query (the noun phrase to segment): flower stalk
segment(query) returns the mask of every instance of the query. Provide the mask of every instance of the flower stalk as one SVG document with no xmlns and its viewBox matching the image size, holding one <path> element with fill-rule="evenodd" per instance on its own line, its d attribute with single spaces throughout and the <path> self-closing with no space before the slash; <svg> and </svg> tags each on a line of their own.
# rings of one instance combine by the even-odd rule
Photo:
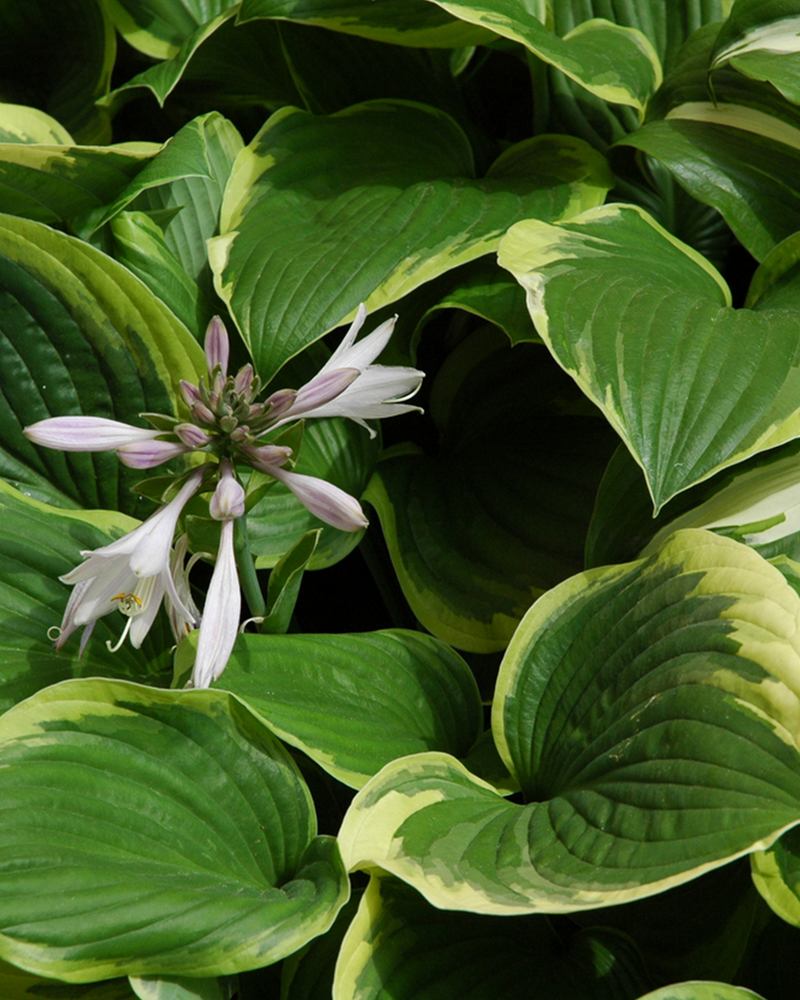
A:
<svg viewBox="0 0 800 1000">
<path fill-rule="evenodd" d="M 179 389 L 191 419 L 182 421 L 163 414 L 141 414 L 153 427 L 141 428 L 105 418 L 80 415 L 45 419 L 24 429 L 32 442 L 64 451 L 115 451 L 120 461 L 132 469 L 150 469 L 176 458 L 200 453 L 205 463 L 183 478 L 177 494 L 139 527 L 110 545 L 82 553 L 85 561 L 60 579 L 74 587 L 54 643 L 59 650 L 74 631 L 82 626 L 81 655 L 97 620 L 116 610 L 128 618 L 118 641 L 108 647 L 115 652 L 126 638 L 138 649 L 164 600 L 177 643 L 199 626 L 198 646 L 191 684 L 205 688 L 220 676 L 232 651 L 239 624 L 242 590 L 253 618 L 264 618 L 266 606 L 249 546 L 245 518 L 245 492 L 236 474 L 237 462 L 249 465 L 286 486 L 313 515 L 339 530 L 351 532 L 366 529 L 368 522 L 357 499 L 325 480 L 292 471 L 292 448 L 266 440 L 269 433 L 296 421 L 337 416 L 351 419 L 375 435 L 367 420 L 393 416 L 419 408 L 406 402 L 419 388 L 424 373 L 411 368 L 381 366 L 374 363 L 392 335 L 396 316 L 357 342 L 367 314 L 363 303 L 338 348 L 315 377 L 298 389 L 281 389 L 259 402 L 261 384 L 250 363 L 229 376 L 230 346 L 224 323 L 214 316 L 204 337 L 207 374 L 195 385 L 183 380 Z M 212 491 L 208 516 L 221 522 L 220 543 L 202 617 L 192 599 L 188 578 L 185 535 L 172 547 L 184 505 L 196 494 Z"/>
</svg>

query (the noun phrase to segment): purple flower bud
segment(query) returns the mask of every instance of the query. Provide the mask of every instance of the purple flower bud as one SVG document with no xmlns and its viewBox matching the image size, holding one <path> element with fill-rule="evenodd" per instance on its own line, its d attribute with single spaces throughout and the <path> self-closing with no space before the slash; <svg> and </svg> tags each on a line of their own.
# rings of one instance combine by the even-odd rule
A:
<svg viewBox="0 0 800 1000">
<path fill-rule="evenodd" d="M 182 379 L 179 383 L 179 388 L 183 399 L 187 406 L 191 409 L 194 404 L 200 399 L 200 392 L 198 387 Z"/>
<path fill-rule="evenodd" d="M 186 446 L 192 449 L 201 449 L 212 443 L 214 439 L 207 434 L 194 424 L 186 423 L 175 425 L 174 432 Z"/>
<path fill-rule="evenodd" d="M 120 461 L 128 467 L 141 470 L 155 467 L 192 449 L 180 442 L 160 441 L 153 440 L 129 444 L 117 449 L 116 454 Z"/>
<path fill-rule="evenodd" d="M 264 406 L 271 407 L 270 414 L 270 418 L 276 420 L 286 412 L 293 404 L 297 394 L 295 390 L 291 389 L 283 389 L 275 392 L 266 400 Z"/>
<path fill-rule="evenodd" d="M 258 446 L 246 445 L 241 448 L 242 452 L 252 466 L 271 475 L 273 467 L 283 465 L 291 457 L 292 449 L 286 446 L 268 445 Z"/>
<path fill-rule="evenodd" d="M 210 503 L 210 512 L 213 519 L 220 520 L 227 520 L 242 517 L 245 511 L 245 491 L 241 485 L 236 479 L 230 462 L 224 461 L 222 465 L 222 475 L 218 483 Z"/>
<path fill-rule="evenodd" d="M 221 319 L 215 315 L 208 325 L 205 336 L 205 355 L 209 374 L 213 375 L 216 368 L 218 367 L 224 379 L 227 375 L 230 348 L 227 331 Z"/>
<path fill-rule="evenodd" d="M 252 365 L 248 363 L 240 369 L 235 378 L 234 383 L 234 387 L 237 394 L 242 395 L 246 393 L 251 389 L 255 377 Z"/>
<path fill-rule="evenodd" d="M 214 426 L 216 423 L 216 418 L 212 411 L 199 399 L 192 403 L 191 408 L 192 416 L 198 421 L 207 425 Z"/>
</svg>

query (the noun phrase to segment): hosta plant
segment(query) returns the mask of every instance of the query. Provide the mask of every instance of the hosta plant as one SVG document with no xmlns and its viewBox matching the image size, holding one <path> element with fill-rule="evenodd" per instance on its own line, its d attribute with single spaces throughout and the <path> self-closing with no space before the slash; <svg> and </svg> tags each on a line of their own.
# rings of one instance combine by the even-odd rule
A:
<svg viewBox="0 0 800 1000">
<path fill-rule="evenodd" d="M 215 0 L 0 1 L 4 56 L 0 116 L 0 996 L 102 1000 L 572 1000 L 789 1000 L 800 983 L 800 0 Z"/>
</svg>

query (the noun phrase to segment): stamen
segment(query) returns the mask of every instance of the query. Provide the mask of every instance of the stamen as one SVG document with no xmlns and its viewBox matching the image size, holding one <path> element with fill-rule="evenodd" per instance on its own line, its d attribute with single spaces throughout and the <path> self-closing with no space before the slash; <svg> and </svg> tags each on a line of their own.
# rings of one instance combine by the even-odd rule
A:
<svg viewBox="0 0 800 1000">
<path fill-rule="evenodd" d="M 119 610 L 124 614 L 128 616 L 134 616 L 139 614 L 143 607 L 143 601 L 134 593 L 124 593 L 124 592 L 111 598 L 112 601 L 119 601 Z"/>
<path fill-rule="evenodd" d="M 116 644 L 112 645 L 111 640 L 106 640 L 107 649 L 111 652 L 117 652 L 122 645 L 130 629 L 132 622 L 132 617 L 128 617 L 128 620 L 122 633 Z"/>
</svg>

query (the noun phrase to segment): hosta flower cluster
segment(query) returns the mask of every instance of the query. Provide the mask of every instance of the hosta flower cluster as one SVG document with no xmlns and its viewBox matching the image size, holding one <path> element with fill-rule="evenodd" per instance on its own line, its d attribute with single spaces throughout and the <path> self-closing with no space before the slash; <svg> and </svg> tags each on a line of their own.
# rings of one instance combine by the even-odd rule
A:
<svg viewBox="0 0 800 1000">
<path fill-rule="evenodd" d="M 418 390 L 424 373 L 411 368 L 373 364 L 390 339 L 396 318 L 388 320 L 359 342 L 355 342 L 367 316 L 363 303 L 343 340 L 319 373 L 300 389 L 280 389 L 259 402 L 260 380 L 249 363 L 232 376 L 228 372 L 230 351 L 227 330 L 216 316 L 206 330 L 205 347 L 208 382 L 201 378 L 198 386 L 181 380 L 180 389 L 191 418 L 186 422 L 164 414 L 144 414 L 154 429 L 141 428 L 100 417 L 70 416 L 45 419 L 24 429 L 28 438 L 37 444 L 63 451 L 115 451 L 121 462 L 135 469 L 149 469 L 173 459 L 196 455 L 193 467 L 175 476 L 164 497 L 171 497 L 142 525 L 111 544 L 82 553 L 85 561 L 60 579 L 73 587 L 61 626 L 54 630 L 56 648 L 61 648 L 73 632 L 83 625 L 80 649 L 82 653 L 98 619 L 118 609 L 128 619 L 114 650 L 128 637 L 138 649 L 164 600 L 176 643 L 199 626 L 197 651 L 191 685 L 205 688 L 224 671 L 240 624 L 241 598 L 235 553 L 235 524 L 246 512 L 246 493 L 237 473 L 237 465 L 246 465 L 285 485 L 313 515 L 342 531 L 358 531 L 369 524 L 357 499 L 328 481 L 291 471 L 296 457 L 289 446 L 265 441 L 266 436 L 286 425 L 302 419 L 338 416 L 353 419 L 374 435 L 366 420 L 398 415 L 416 408 L 404 402 Z M 209 494 L 209 517 L 221 523 L 220 542 L 202 616 L 192 599 L 188 576 L 193 560 L 186 564 L 186 536 L 174 537 L 185 505 L 196 495 Z"/>
</svg>

